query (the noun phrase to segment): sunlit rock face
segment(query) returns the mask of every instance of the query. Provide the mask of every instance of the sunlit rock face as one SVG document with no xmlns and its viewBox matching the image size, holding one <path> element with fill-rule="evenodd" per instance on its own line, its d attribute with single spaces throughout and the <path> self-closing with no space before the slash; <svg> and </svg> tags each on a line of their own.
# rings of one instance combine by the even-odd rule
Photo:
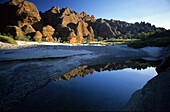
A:
<svg viewBox="0 0 170 112">
<path fill-rule="evenodd" d="M 43 32 L 43 37 L 46 38 L 49 36 L 52 36 L 53 35 L 55 30 L 52 26 L 48 25 L 44 27 L 43 26 L 42 34 Z"/>
<path fill-rule="evenodd" d="M 88 39 L 93 40 L 94 36 L 93 28 L 88 25 L 88 23 L 86 23 L 84 19 L 87 14 L 85 12 L 80 14 L 78 12 L 72 11 L 69 7 L 65 8 L 64 8 L 60 10 L 59 7 L 53 7 L 53 8 L 46 12 L 41 14 L 44 22 L 48 25 L 49 24 L 55 28 L 57 33 L 58 32 L 59 32 L 58 36 L 62 37 L 64 41 L 69 41 L 71 43 L 81 43 L 83 38 L 86 37 L 87 39 L 88 35 L 92 36 Z M 94 19 L 95 19 L 94 15 L 93 18 Z M 90 20 L 92 19 L 90 18 L 89 18 Z"/>
<path fill-rule="evenodd" d="M 41 20 L 41 18 L 39 12 L 36 7 L 33 3 L 21 0 L 12 0 L 9 2 L 7 2 L 2 5 L 0 5 L 0 12 L 1 16 L 0 21 L 0 31 L 6 33 L 9 28 L 11 25 L 10 30 L 11 31 L 7 32 L 14 36 L 22 36 L 34 33 L 38 30 L 40 31 L 42 29 L 43 23 Z M 14 32 L 20 32 L 18 33 L 12 33 Z M 11 27 L 12 27 L 14 28 L 11 29 Z"/>
<path fill-rule="evenodd" d="M 33 25 L 35 25 L 36 28 L 36 25 L 35 24 L 41 21 L 41 18 L 38 11 L 36 7 L 33 3 L 21 0 L 12 0 L 9 2 L 4 3 L 6 4 L 1 5 L 2 10 L 1 11 L 0 13 L 2 14 L 2 18 L 1 19 L 5 21 L 2 22 L 5 22 L 4 25 L 18 25 L 19 27 L 23 27 L 23 26 L 28 24 Z M 8 20 L 5 20 L 6 18 Z"/>
<path fill-rule="evenodd" d="M 155 26 L 153 26 L 149 23 L 144 22 L 132 24 L 121 21 L 101 19 L 96 19 L 94 15 L 89 15 L 85 12 L 79 13 L 70 9 L 69 7 L 60 9 L 59 7 L 55 6 L 53 7 L 49 10 L 43 13 L 38 11 L 36 7 L 33 3 L 22 0 L 12 0 L 9 2 L 7 2 L 1 5 L 0 6 L 0 12 L 1 16 L 0 21 L 0 32 L 4 32 L 6 33 L 5 29 L 9 26 L 19 27 L 23 33 L 23 35 L 28 35 L 32 36 L 32 33 L 39 31 L 43 34 L 43 28 L 49 25 L 55 29 L 54 33 L 51 37 L 61 37 L 63 41 L 66 41 L 72 43 L 81 43 L 84 38 L 91 41 L 98 37 L 111 38 L 117 38 L 121 36 L 123 38 L 129 38 L 125 35 L 128 33 L 134 34 L 137 38 L 138 33 L 144 32 L 148 32 L 155 29 Z M 7 33 L 10 33 L 14 36 L 21 36 L 22 34 L 15 34 L 12 32 L 16 32 L 16 29 L 11 29 L 13 30 Z"/>
<path fill-rule="evenodd" d="M 42 35 L 40 31 L 37 31 L 34 36 L 35 40 L 35 41 L 40 42 L 42 38 Z"/>
<path fill-rule="evenodd" d="M 26 33 L 24 34 L 28 34 L 36 32 L 32 26 L 28 24 L 24 26 L 23 25 L 22 30 Z"/>
</svg>

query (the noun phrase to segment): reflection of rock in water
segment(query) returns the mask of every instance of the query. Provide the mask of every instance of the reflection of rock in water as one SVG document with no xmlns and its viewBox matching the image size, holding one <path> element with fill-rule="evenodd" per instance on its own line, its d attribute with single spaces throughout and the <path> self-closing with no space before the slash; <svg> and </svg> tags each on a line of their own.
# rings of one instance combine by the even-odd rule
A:
<svg viewBox="0 0 170 112">
<path fill-rule="evenodd" d="M 56 81 L 60 81 L 61 79 L 69 81 L 73 78 L 77 77 L 79 76 L 84 77 L 89 74 L 91 74 L 91 76 L 94 72 L 95 71 L 99 72 L 109 70 L 109 71 L 116 70 L 120 70 L 126 68 L 139 69 L 137 70 L 146 69 L 148 67 L 155 67 L 159 65 L 160 61 L 152 61 L 148 62 L 147 60 L 147 62 L 143 60 L 131 60 L 133 61 L 128 61 L 120 63 L 115 63 L 101 64 L 90 66 L 85 65 L 77 68 L 68 73 L 63 75 L 56 79 L 54 80 Z"/>
<path fill-rule="evenodd" d="M 85 69 L 89 66 L 84 65 L 86 66 L 77 67 L 79 68 L 75 69 L 68 73 L 59 77 L 60 78 L 55 79 L 55 81 L 60 81 L 61 79 L 69 81 L 73 78 L 78 77 L 80 74 L 81 77 L 85 77 L 86 75 L 90 73 L 92 75 L 94 73 L 95 69 L 91 68 L 93 69 Z"/>
</svg>

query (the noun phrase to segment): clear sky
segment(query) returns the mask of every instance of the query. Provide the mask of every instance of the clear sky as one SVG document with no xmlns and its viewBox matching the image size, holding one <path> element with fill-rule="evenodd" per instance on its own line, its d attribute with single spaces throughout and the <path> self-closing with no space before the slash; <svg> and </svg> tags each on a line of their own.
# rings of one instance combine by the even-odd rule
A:
<svg viewBox="0 0 170 112">
<path fill-rule="evenodd" d="M 170 29 L 170 0 L 26 0 L 33 3 L 37 6 L 38 10 L 43 12 L 48 10 L 53 6 L 58 6 L 61 8 L 63 8 L 70 7 L 71 9 L 80 13 L 83 11 L 90 15 L 95 15 L 96 18 L 101 18 L 118 20 L 122 20 L 127 22 L 131 22 L 131 23 L 143 21 L 148 22 L 157 26 L 158 27 L 164 27 L 168 29 Z M 0 3 L 3 3 L 5 1 L 10 1 L 8 0 L 0 0 Z"/>
</svg>

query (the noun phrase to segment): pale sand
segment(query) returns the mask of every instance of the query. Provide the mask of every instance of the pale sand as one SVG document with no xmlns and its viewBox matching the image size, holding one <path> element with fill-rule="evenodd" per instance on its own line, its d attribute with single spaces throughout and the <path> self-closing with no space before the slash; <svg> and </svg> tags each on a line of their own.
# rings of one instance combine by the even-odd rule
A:
<svg viewBox="0 0 170 112">
<path fill-rule="evenodd" d="M 5 49 L 17 49 L 31 47 L 39 46 L 43 45 L 58 46 L 106 46 L 108 45 L 95 44 L 91 45 L 87 44 L 75 44 L 63 43 L 59 43 L 45 42 L 31 42 L 21 41 L 17 41 L 18 45 L 5 43 L 1 42 L 0 43 L 0 50 Z"/>
</svg>

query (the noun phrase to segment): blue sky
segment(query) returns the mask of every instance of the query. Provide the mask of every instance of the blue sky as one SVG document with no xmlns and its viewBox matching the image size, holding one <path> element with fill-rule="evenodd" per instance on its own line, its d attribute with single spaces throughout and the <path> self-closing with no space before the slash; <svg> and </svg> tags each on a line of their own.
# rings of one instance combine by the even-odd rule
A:
<svg viewBox="0 0 170 112">
<path fill-rule="evenodd" d="M 149 22 L 157 26 L 158 27 L 164 27 L 168 29 L 170 29 L 170 0 L 26 0 L 33 3 L 37 6 L 38 10 L 43 12 L 48 10 L 53 6 L 58 6 L 61 8 L 70 7 L 71 9 L 76 11 L 79 12 L 85 11 L 87 14 L 91 15 L 95 15 L 96 18 L 103 18 L 110 19 L 121 20 L 133 23 L 136 22 L 144 21 Z M 1 3 L 9 0 L 0 0 L 2 2 Z"/>
</svg>

